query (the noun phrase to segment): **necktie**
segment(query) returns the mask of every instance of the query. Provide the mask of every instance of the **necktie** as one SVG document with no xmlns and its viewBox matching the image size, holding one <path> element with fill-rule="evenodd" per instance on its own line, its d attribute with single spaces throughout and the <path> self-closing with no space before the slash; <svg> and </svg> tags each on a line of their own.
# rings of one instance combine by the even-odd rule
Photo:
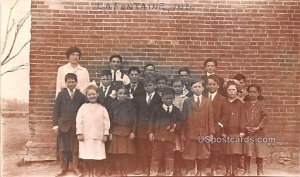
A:
<svg viewBox="0 0 300 177">
<path fill-rule="evenodd" d="M 200 106 L 200 102 L 201 104 L 200 99 L 198 95 L 197 100 L 197 104 L 199 108 Z"/>
<path fill-rule="evenodd" d="M 74 94 L 73 89 L 72 91 L 70 88 L 70 96 L 72 100 L 74 96 Z"/>
<path fill-rule="evenodd" d="M 213 100 L 212 95 L 211 93 L 209 97 L 211 101 Z"/>
<path fill-rule="evenodd" d="M 130 93 L 133 94 L 135 86 L 133 83 L 131 86 Z"/>
<path fill-rule="evenodd" d="M 167 111 L 165 112 L 170 113 L 170 107 L 168 105 L 167 110 Z"/>
<path fill-rule="evenodd" d="M 105 98 L 106 96 L 107 87 L 104 87 L 103 94 Z"/>
<path fill-rule="evenodd" d="M 116 80 L 116 74 L 117 70 L 114 70 L 114 74 L 113 79 L 114 83 Z"/>
<path fill-rule="evenodd" d="M 148 97 L 147 104 L 150 105 L 152 99 L 152 95 L 150 94 L 148 94 Z"/>
</svg>

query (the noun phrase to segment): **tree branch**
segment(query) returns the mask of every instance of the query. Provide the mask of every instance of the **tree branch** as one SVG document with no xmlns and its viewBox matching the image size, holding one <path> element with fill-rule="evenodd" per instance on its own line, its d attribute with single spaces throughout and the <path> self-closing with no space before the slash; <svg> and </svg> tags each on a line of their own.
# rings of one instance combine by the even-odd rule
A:
<svg viewBox="0 0 300 177">
<path fill-rule="evenodd" d="M 10 28 L 9 25 L 9 24 L 11 17 L 12 12 L 19 0 L 18 0 L 16 1 L 15 1 L 14 5 L 11 7 L 7 23 L 6 30 L 5 38 L 4 43 L 2 50 L 2 54 L 6 48 L 6 44 L 8 40 L 9 33 L 10 33 L 12 29 L 15 24 L 15 22 L 13 18 L 13 22 Z"/>
<path fill-rule="evenodd" d="M 10 47 L 10 49 L 8 53 L 4 59 L 1 63 L 1 67 L 2 66 L 5 64 L 9 61 L 10 61 L 10 56 L 14 47 L 16 40 L 18 36 L 20 30 L 26 21 L 29 17 L 30 16 L 30 12 L 29 12 L 18 22 L 16 31 L 14 37 L 12 44 Z M 22 48 L 24 48 L 23 46 Z M 2 52 L 4 52 L 3 50 Z"/>
<path fill-rule="evenodd" d="M 28 63 L 24 63 L 26 64 L 23 64 L 13 67 L 12 68 L 8 70 L 3 73 L 1 73 L 1 77 L 2 76 L 10 72 L 13 72 L 24 69 L 28 69 L 29 64 Z"/>
</svg>

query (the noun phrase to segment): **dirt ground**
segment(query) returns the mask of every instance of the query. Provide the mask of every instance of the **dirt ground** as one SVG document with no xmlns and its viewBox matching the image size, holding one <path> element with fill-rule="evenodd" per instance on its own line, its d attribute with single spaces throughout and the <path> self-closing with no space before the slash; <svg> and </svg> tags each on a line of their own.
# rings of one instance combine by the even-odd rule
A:
<svg viewBox="0 0 300 177">
<path fill-rule="evenodd" d="M 29 136 L 28 119 L 23 117 L 17 118 L 2 118 L 1 123 L 1 143 L 2 147 L 1 172 L 1 176 L 6 177 L 48 177 L 53 176 L 59 171 L 59 166 L 57 162 L 37 162 L 24 165 L 20 166 L 17 165 L 21 157 L 20 152 L 23 150 Z M 275 163 L 269 164 L 265 163 L 264 174 L 270 176 L 300 176 L 299 165 L 295 164 L 284 165 Z M 251 164 L 252 174 L 255 175 L 256 167 L 254 163 Z M 71 177 L 75 176 L 72 172 L 68 172 L 66 177 Z"/>
</svg>

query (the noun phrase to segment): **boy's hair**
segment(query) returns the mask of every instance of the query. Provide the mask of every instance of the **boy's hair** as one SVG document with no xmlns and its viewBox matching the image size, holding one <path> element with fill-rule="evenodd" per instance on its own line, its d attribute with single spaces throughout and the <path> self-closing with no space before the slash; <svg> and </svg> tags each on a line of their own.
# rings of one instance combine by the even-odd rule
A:
<svg viewBox="0 0 300 177">
<path fill-rule="evenodd" d="M 158 75 L 156 78 L 156 83 L 161 80 L 165 80 L 166 82 L 166 84 L 168 80 L 166 76 L 164 75 Z"/>
<path fill-rule="evenodd" d="M 138 67 L 132 66 L 134 67 L 130 67 L 128 70 L 128 74 L 132 73 L 130 72 L 132 71 L 136 71 L 140 74 L 141 73 Z"/>
<path fill-rule="evenodd" d="M 239 81 L 243 79 L 245 82 L 246 80 L 246 78 L 243 74 L 239 73 L 235 75 L 233 79 L 235 79 Z"/>
<path fill-rule="evenodd" d="M 171 88 L 165 88 L 162 93 L 162 96 L 169 95 L 175 96 L 175 91 Z"/>
<path fill-rule="evenodd" d="M 109 61 L 111 62 L 113 58 L 119 58 L 119 59 L 122 64 L 122 59 L 121 55 L 115 54 L 109 57 Z"/>
<path fill-rule="evenodd" d="M 255 87 L 257 90 L 259 95 L 258 98 L 259 100 L 263 100 L 264 98 L 261 94 L 262 90 L 260 86 L 256 84 L 250 84 L 247 88 L 248 93 L 250 91 L 248 90 L 252 87 Z"/>
<path fill-rule="evenodd" d="M 188 73 L 189 76 L 190 74 L 190 69 L 187 67 L 183 67 L 178 70 L 178 74 L 179 76 L 181 72 L 184 71 Z"/>
<path fill-rule="evenodd" d="M 176 76 L 178 77 L 173 78 L 171 84 L 172 87 L 174 83 L 179 82 L 183 85 L 182 80 L 181 81 L 180 77 Z"/>
<path fill-rule="evenodd" d="M 151 63 L 149 63 L 144 66 L 144 70 L 149 66 L 150 66 L 154 67 L 154 71 L 156 69 L 155 65 Z"/>
<path fill-rule="evenodd" d="M 120 84 L 116 86 L 116 91 L 117 93 L 120 89 L 124 89 L 126 94 L 127 92 L 128 94 L 128 89 L 122 84 Z"/>
<path fill-rule="evenodd" d="M 112 77 L 112 74 L 110 70 L 102 70 L 100 74 L 100 77 L 104 76 L 108 76 Z"/>
<path fill-rule="evenodd" d="M 66 52 L 66 58 L 70 59 L 69 58 L 69 57 L 72 53 L 77 52 L 79 53 L 79 57 L 81 57 L 81 50 L 79 48 L 75 47 L 71 47 L 67 49 Z"/>
<path fill-rule="evenodd" d="M 156 81 L 156 77 L 154 75 L 150 74 L 149 74 L 145 76 L 143 81 L 145 86 L 146 84 L 150 83 L 153 83 L 155 86 L 157 82 Z"/>
<path fill-rule="evenodd" d="M 208 76 L 208 79 L 211 79 L 214 80 L 218 85 L 220 81 L 219 82 L 219 77 L 217 75 L 213 74 L 213 75 Z"/>
<path fill-rule="evenodd" d="M 190 80 L 190 82 L 192 87 L 193 85 L 200 82 L 201 83 L 203 87 L 205 87 L 205 83 L 204 80 L 200 79 L 194 79 Z"/>
<path fill-rule="evenodd" d="M 65 82 L 67 82 L 67 80 L 75 80 L 77 83 L 77 75 L 73 73 L 67 73 L 65 76 Z"/>
<path fill-rule="evenodd" d="M 98 94 L 98 90 L 97 86 L 96 86 L 92 84 L 88 86 L 85 88 L 85 94 L 87 95 L 88 90 L 95 90 Z"/>
<path fill-rule="evenodd" d="M 205 68 L 208 62 L 213 62 L 217 68 L 217 60 L 215 59 L 209 58 L 205 60 L 204 62 L 204 66 Z"/>
</svg>

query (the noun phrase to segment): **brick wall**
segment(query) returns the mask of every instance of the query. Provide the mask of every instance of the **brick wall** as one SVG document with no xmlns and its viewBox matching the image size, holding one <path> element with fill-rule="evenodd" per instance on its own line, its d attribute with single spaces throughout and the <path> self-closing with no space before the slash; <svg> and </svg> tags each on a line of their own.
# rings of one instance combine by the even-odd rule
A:
<svg viewBox="0 0 300 177">
<path fill-rule="evenodd" d="M 170 76 L 176 74 L 177 69 L 182 66 L 190 67 L 194 76 L 203 74 L 203 61 L 209 57 L 216 58 L 219 62 L 218 69 L 221 76 L 225 78 L 231 77 L 236 73 L 240 72 L 247 76 L 249 83 L 259 83 L 263 89 L 263 94 L 266 98 L 270 113 L 269 135 L 281 142 L 299 142 L 299 122 L 300 76 L 299 65 L 300 1 L 296 0 L 166 0 L 117 1 L 77 0 L 32 0 L 32 19 L 30 59 L 30 113 L 29 120 L 32 136 L 27 145 L 31 159 L 50 159 L 55 144 L 51 121 L 52 109 L 55 93 L 55 81 L 58 67 L 66 63 L 65 52 L 69 46 L 77 46 L 82 49 L 83 54 L 81 64 L 88 69 L 92 79 L 97 79 L 97 73 L 108 65 L 108 57 L 114 53 L 118 53 L 125 57 L 125 69 L 132 65 L 141 67 L 149 62 L 154 63 L 160 72 Z"/>
</svg>

